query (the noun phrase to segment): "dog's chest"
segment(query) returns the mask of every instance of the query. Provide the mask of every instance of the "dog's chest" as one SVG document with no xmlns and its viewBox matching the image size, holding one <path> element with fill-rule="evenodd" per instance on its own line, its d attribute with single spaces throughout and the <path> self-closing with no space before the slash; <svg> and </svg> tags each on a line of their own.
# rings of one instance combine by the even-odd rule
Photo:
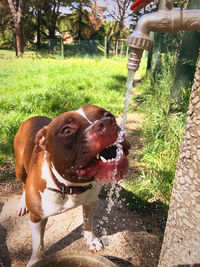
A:
<svg viewBox="0 0 200 267">
<path fill-rule="evenodd" d="M 83 193 L 82 196 L 78 195 L 66 195 L 64 201 L 63 199 L 60 193 L 53 192 L 47 189 L 41 194 L 41 205 L 43 212 L 44 217 L 46 217 L 60 213 L 76 207 L 82 204 L 86 201 L 86 196 L 84 196 L 88 194 Z"/>
<path fill-rule="evenodd" d="M 95 201 L 97 197 L 100 190 L 100 187 L 95 183 L 93 183 L 93 185 L 92 189 L 89 189 L 85 192 L 81 194 L 76 194 L 68 195 L 66 194 L 64 200 L 62 197 L 61 193 L 57 192 L 53 192 L 47 188 L 53 188 L 57 189 L 55 186 L 54 182 L 52 180 L 48 165 L 45 159 L 42 169 L 42 176 L 41 178 L 46 181 L 46 188 L 43 193 L 39 194 L 41 195 L 41 206 L 43 213 L 44 218 L 47 217 L 72 209 L 78 206 L 86 203 Z"/>
</svg>

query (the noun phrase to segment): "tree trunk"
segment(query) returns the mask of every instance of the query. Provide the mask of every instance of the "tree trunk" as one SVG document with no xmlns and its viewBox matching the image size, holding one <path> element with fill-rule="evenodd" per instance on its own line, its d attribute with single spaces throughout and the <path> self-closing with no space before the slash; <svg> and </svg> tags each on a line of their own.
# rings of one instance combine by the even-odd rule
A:
<svg viewBox="0 0 200 267">
<path fill-rule="evenodd" d="M 107 56 L 109 56 L 110 49 L 111 45 L 111 43 L 115 30 L 117 26 L 117 22 L 113 21 L 112 20 L 111 25 L 109 31 L 107 35 Z"/>
<path fill-rule="evenodd" d="M 83 40 L 82 35 L 82 15 L 83 9 L 82 2 L 80 1 L 78 9 L 78 38 L 81 42 L 82 38 Z"/>
<path fill-rule="evenodd" d="M 18 53 L 19 56 L 23 54 L 24 52 L 23 34 L 23 23 L 22 21 L 18 23 L 15 23 L 16 40 L 17 49 Z"/>
<path fill-rule="evenodd" d="M 19 0 L 18 3 L 18 8 L 16 8 L 13 2 L 13 0 L 8 0 L 8 5 L 9 3 L 10 10 L 13 16 L 13 19 L 15 24 L 16 42 L 18 55 L 22 55 L 24 51 L 23 36 L 23 20 L 24 4 L 24 0 Z"/>
<path fill-rule="evenodd" d="M 176 103 L 180 105 L 182 100 L 181 98 L 182 92 L 183 89 L 188 90 L 190 90 L 194 77 L 196 62 L 198 57 L 198 53 L 200 42 L 200 33 L 196 32 L 187 31 L 183 33 L 182 42 L 180 47 L 180 51 L 176 67 L 176 72 L 172 89 L 171 90 L 171 97 L 175 102 Z M 200 1 L 198 0 L 190 0 L 187 9 L 196 9 L 200 8 Z"/>
<path fill-rule="evenodd" d="M 195 79 L 190 100 L 189 111 L 188 109 L 186 124 L 177 165 L 177 167 L 170 205 L 168 216 L 160 258 L 159 267 L 170 267 L 197 264 L 196 266 L 200 266 L 200 174 L 200 97 L 200 52 L 197 69 L 195 75 Z"/>
<path fill-rule="evenodd" d="M 41 11 L 38 7 L 37 16 L 37 47 L 39 51 L 41 47 L 41 39 L 40 41 L 41 37 L 40 32 L 41 18 Z"/>
</svg>

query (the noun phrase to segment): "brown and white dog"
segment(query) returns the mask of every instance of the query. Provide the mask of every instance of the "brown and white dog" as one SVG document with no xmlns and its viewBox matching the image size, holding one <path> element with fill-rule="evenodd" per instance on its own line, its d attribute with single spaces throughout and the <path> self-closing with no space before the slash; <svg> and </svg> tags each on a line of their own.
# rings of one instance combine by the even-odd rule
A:
<svg viewBox="0 0 200 267">
<path fill-rule="evenodd" d="M 115 167 L 116 148 L 115 144 L 120 128 L 117 124 L 114 116 L 109 112 L 102 108 L 92 105 L 88 105 L 83 107 L 76 111 L 69 111 L 59 115 L 55 119 L 51 120 L 49 118 L 40 116 L 31 118 L 21 124 L 14 140 L 14 145 L 16 160 L 16 176 L 23 184 L 23 193 L 17 211 L 18 215 L 22 216 L 30 211 L 30 223 L 32 234 L 32 254 L 29 262 L 27 266 L 30 266 L 43 257 L 43 240 L 45 228 L 48 217 L 82 205 L 83 209 L 84 231 L 84 237 L 88 245 L 90 250 L 98 251 L 103 248 L 102 242 L 93 235 L 93 218 L 97 201 L 97 197 L 101 189 L 101 184 L 112 182 L 113 171 Z M 125 137 L 122 145 L 123 149 L 123 153 L 117 165 L 117 174 L 115 179 L 121 179 L 127 171 L 128 163 L 126 156 L 130 147 L 128 142 Z"/>
</svg>

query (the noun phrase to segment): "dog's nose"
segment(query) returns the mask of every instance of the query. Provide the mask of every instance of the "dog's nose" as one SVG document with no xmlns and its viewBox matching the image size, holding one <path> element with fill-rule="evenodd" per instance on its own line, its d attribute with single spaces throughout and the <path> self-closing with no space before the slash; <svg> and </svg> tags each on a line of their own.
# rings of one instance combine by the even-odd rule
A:
<svg viewBox="0 0 200 267">
<path fill-rule="evenodd" d="M 102 131 L 103 132 L 107 129 L 111 127 L 116 131 L 119 131 L 120 129 L 115 120 L 111 118 L 103 118 L 101 119 L 94 124 L 92 128 L 94 132 Z"/>
</svg>

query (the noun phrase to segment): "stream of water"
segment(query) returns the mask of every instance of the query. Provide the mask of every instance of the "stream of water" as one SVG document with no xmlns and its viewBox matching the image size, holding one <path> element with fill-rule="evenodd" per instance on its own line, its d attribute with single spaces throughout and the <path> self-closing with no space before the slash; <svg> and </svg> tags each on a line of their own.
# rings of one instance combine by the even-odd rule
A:
<svg viewBox="0 0 200 267">
<path fill-rule="evenodd" d="M 121 143 L 124 141 L 123 137 L 125 133 L 125 128 L 126 120 L 128 115 L 128 111 L 129 105 L 130 96 L 133 86 L 133 81 L 135 73 L 135 71 L 133 70 L 128 70 L 127 81 L 126 86 L 127 90 L 126 91 L 126 95 L 124 103 L 124 107 L 123 111 L 121 125 L 120 123 L 121 130 L 118 135 L 118 137 L 116 141 L 117 150 L 116 153 L 115 168 L 113 172 L 113 182 L 108 195 L 108 203 L 107 212 L 110 213 L 112 208 L 114 205 L 116 200 L 118 199 L 120 194 L 119 191 L 119 187 L 115 186 L 118 184 L 115 181 L 115 177 L 117 174 L 117 168 L 118 162 L 123 151 Z M 114 201 L 113 197 L 115 194 L 115 201 Z"/>
</svg>

